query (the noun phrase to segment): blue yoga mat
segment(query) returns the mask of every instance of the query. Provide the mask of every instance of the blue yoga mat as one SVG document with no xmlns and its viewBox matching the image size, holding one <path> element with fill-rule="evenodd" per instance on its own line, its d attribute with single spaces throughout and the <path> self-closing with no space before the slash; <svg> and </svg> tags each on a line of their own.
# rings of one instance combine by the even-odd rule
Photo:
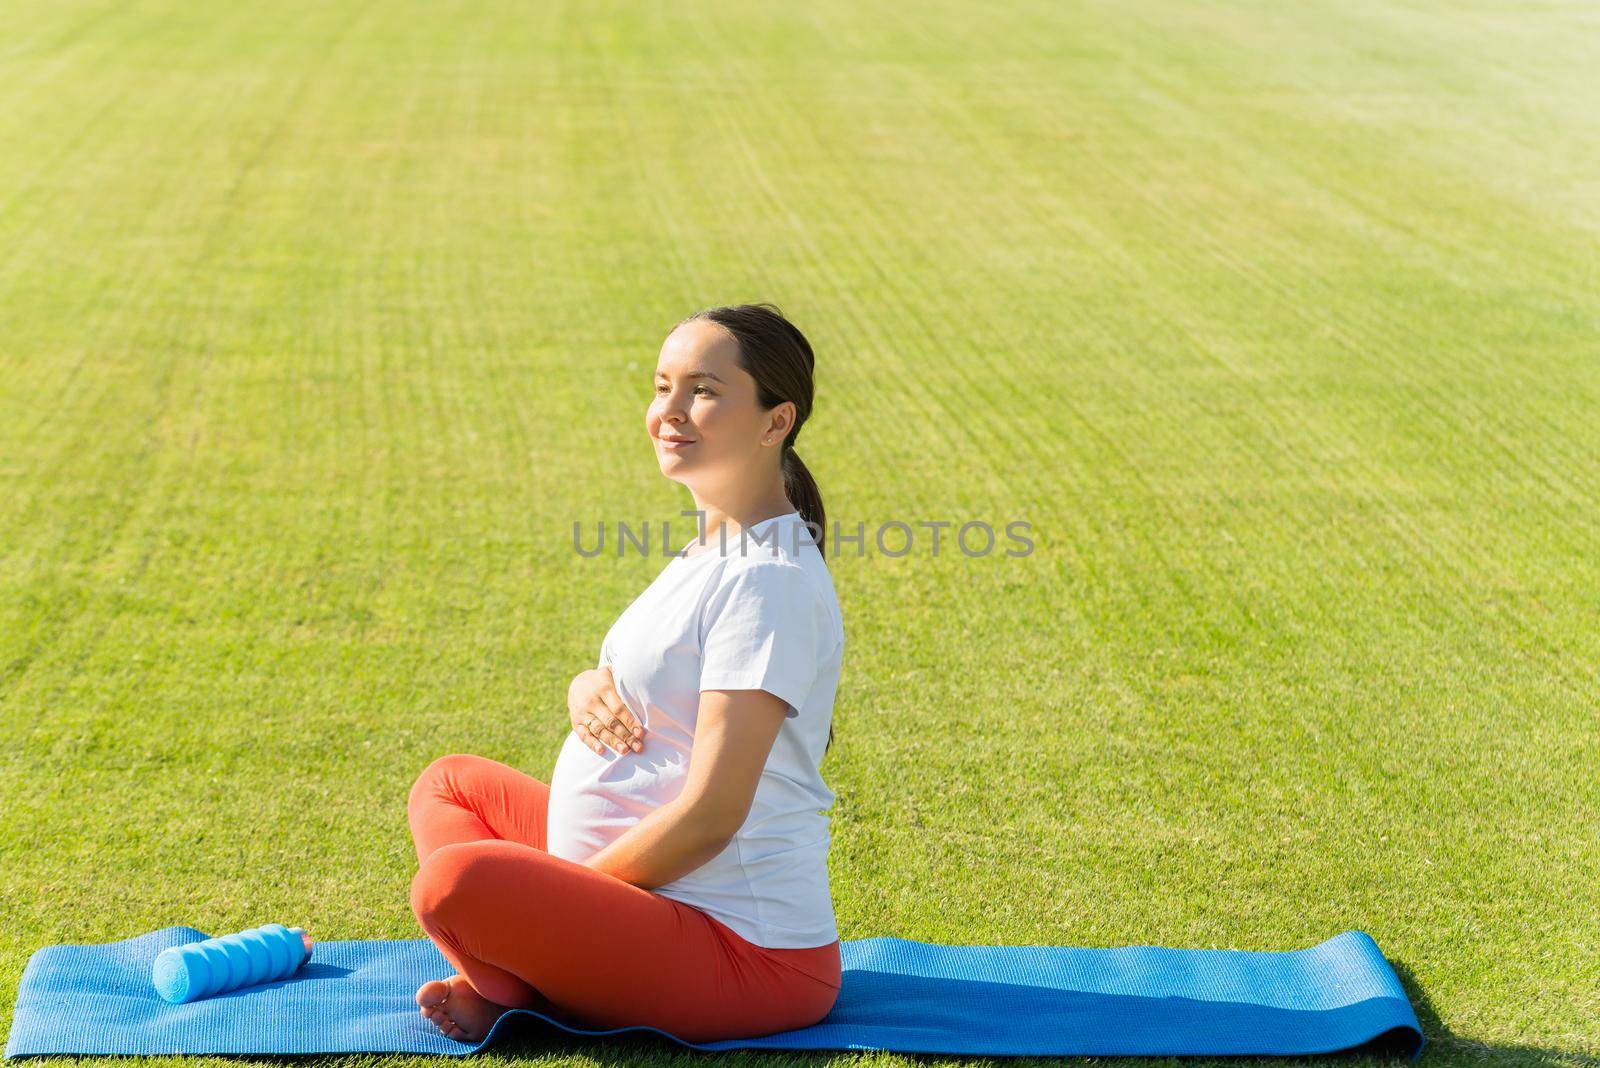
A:
<svg viewBox="0 0 1600 1068">
<path fill-rule="evenodd" d="M 841 995 L 827 1018 L 812 1027 L 765 1036 L 695 1044 L 648 1025 L 593 1031 L 529 1010 L 511 1010 L 476 1046 L 447 1038 L 419 1013 L 413 995 L 422 982 L 454 972 L 429 939 L 318 941 L 312 960 L 293 976 L 184 1004 L 165 1003 L 151 984 L 152 961 L 162 949 L 210 937 L 191 926 L 172 926 L 116 943 L 48 946 L 33 953 L 22 975 L 5 1057 L 57 1054 L 296 1054 L 364 1051 L 467 1055 L 491 1044 L 528 1016 L 581 1036 L 652 1031 L 699 1050 L 769 1048 L 1003 1055 L 1297 1055 L 1390 1045 L 1415 1059 L 1424 1043 L 1416 1015 L 1392 968 L 1369 935 L 1352 929 L 1310 948 L 1283 952 L 1151 947 L 951 946 L 884 936 L 844 941 Z"/>
</svg>

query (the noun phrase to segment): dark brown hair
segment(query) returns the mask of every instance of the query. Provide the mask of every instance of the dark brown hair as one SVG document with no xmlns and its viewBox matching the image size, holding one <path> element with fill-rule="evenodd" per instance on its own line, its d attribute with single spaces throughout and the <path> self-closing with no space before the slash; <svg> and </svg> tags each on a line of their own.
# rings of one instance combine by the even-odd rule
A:
<svg viewBox="0 0 1600 1068">
<path fill-rule="evenodd" d="M 786 319 L 774 303 L 763 302 L 708 308 L 683 318 L 677 325 L 697 319 L 711 320 L 728 330 L 738 342 L 739 366 L 755 380 L 758 404 L 766 411 L 787 400 L 795 405 L 795 421 L 782 446 L 781 464 L 786 496 L 806 522 L 813 524 L 817 550 L 825 556 L 825 509 L 815 479 L 794 449 L 795 440 L 813 410 L 815 358 L 810 344 L 798 328 Z M 831 723 L 827 746 L 832 746 L 833 730 Z"/>
</svg>

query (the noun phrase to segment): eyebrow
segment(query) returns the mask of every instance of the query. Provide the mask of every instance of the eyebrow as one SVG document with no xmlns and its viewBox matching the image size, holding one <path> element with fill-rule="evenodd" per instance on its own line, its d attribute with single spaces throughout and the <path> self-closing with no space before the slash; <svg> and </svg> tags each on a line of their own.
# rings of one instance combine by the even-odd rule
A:
<svg viewBox="0 0 1600 1068">
<path fill-rule="evenodd" d="M 694 378 L 703 377 L 707 377 L 724 384 L 722 379 L 709 370 L 696 370 L 687 372 L 686 377 Z M 658 378 L 663 378 L 668 376 L 663 372 L 658 370 L 654 376 Z"/>
</svg>

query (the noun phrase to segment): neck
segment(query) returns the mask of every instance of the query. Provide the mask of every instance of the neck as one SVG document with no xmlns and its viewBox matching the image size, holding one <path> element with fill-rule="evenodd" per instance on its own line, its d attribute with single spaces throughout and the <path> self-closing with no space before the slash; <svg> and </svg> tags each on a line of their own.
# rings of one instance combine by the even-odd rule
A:
<svg viewBox="0 0 1600 1068">
<path fill-rule="evenodd" d="M 780 474 L 775 484 L 765 485 L 753 492 L 732 491 L 707 493 L 692 489 L 696 510 L 704 513 L 704 534 L 695 538 L 687 548 L 692 551 L 701 546 L 711 547 L 734 542 L 742 529 L 767 519 L 797 511 L 784 493 Z"/>
</svg>

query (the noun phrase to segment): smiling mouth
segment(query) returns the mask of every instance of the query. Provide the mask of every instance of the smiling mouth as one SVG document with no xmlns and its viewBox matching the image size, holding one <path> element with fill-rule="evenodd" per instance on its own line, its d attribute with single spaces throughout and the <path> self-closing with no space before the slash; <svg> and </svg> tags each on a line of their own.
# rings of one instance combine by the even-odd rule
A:
<svg viewBox="0 0 1600 1068">
<path fill-rule="evenodd" d="M 697 439 L 673 439 L 661 438 L 660 440 L 664 445 L 675 446 L 682 446 L 694 443 Z"/>
</svg>

